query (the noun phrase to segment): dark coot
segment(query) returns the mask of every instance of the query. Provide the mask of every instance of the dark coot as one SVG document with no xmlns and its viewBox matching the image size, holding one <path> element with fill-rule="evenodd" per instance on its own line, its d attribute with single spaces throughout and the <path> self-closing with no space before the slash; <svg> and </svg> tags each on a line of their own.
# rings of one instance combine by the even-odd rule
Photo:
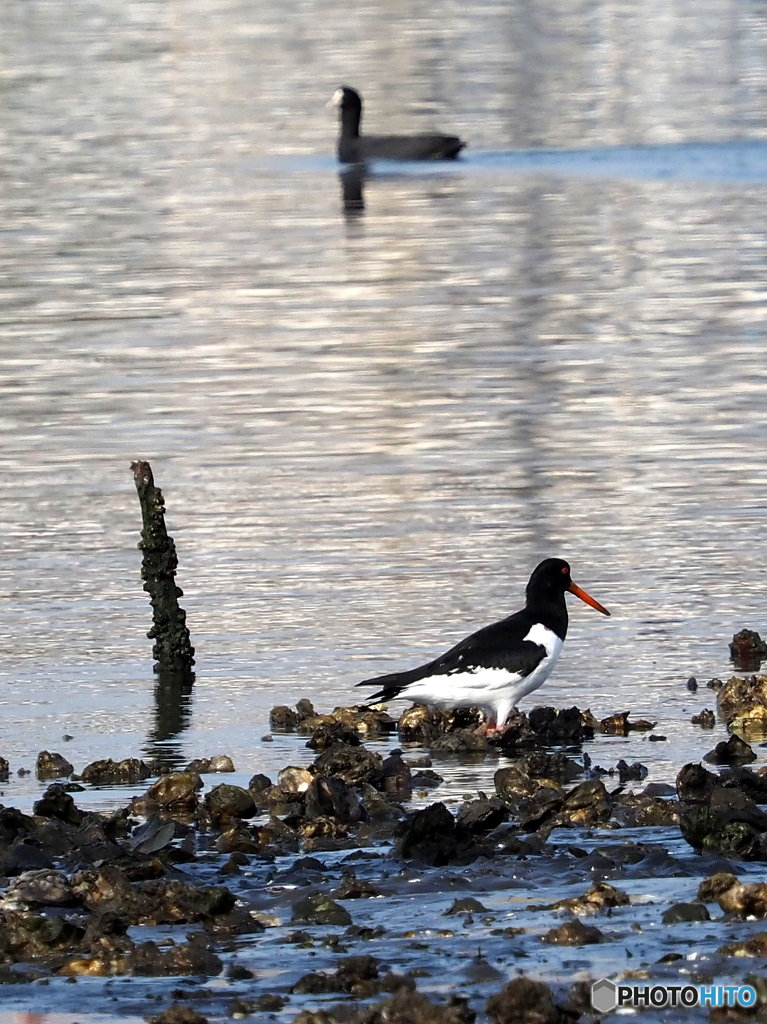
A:
<svg viewBox="0 0 767 1024">
<path fill-rule="evenodd" d="M 360 135 L 360 124 L 362 113 L 362 101 L 360 95 L 351 87 L 341 87 L 336 92 L 328 105 L 338 107 L 340 127 L 337 149 L 338 158 L 341 163 L 356 163 L 374 159 L 417 160 L 435 160 L 455 158 L 466 145 L 458 137 L 436 133 L 408 135 Z"/>
</svg>

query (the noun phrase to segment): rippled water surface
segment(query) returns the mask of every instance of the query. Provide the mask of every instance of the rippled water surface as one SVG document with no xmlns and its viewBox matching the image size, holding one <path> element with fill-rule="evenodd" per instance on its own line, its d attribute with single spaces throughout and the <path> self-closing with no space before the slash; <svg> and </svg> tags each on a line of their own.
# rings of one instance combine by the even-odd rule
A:
<svg viewBox="0 0 767 1024">
<path fill-rule="evenodd" d="M 148 457 L 165 495 L 199 667 L 182 732 L 162 741 L 180 757 L 227 749 L 247 771 L 284 763 L 286 740 L 267 748 L 268 707 L 309 694 L 321 709 L 353 699 L 357 679 L 431 657 L 472 629 L 518 608 L 530 568 L 546 554 L 566 555 L 576 578 L 614 612 L 610 621 L 573 606 L 567 649 L 544 697 L 605 713 L 630 707 L 694 746 L 687 712 L 702 705 L 683 688 L 686 677 L 727 673 L 727 642 L 735 628 L 763 625 L 765 438 L 765 23 L 742 4 L 478 4 L 427 7 L 198 4 L 11 2 L 2 11 L 2 387 L 0 752 L 15 766 L 31 767 L 38 749 L 62 747 L 76 763 L 151 749 L 157 740 L 146 599 L 139 582 L 139 512 L 128 463 Z M 376 166 L 361 184 L 365 211 L 345 214 L 333 152 L 335 123 L 324 101 L 341 79 L 363 90 L 372 129 L 450 128 L 470 142 L 465 158 L 449 166 Z M 19 797 L 33 784 L 12 778 L 7 795 Z M 646 757 L 675 763 L 660 743 Z"/>
<path fill-rule="evenodd" d="M 320 710 L 354 700 L 356 680 L 428 659 L 479 626 L 518 608 L 530 569 L 545 555 L 567 556 L 576 580 L 613 611 L 609 621 L 574 601 L 566 652 L 539 700 L 652 718 L 670 742 L 603 741 L 596 758 L 641 757 L 660 779 L 713 744 L 688 722 L 713 696 L 688 694 L 684 681 L 729 673 L 727 643 L 736 628 L 765 628 L 767 121 L 767 27 L 760 6 L 734 2 L 484 2 L 287 4 L 6 0 L 0 12 L 0 432 L 0 752 L 17 768 L 32 768 L 39 749 L 61 749 L 79 769 L 94 758 L 164 751 L 178 759 L 227 751 L 246 775 L 310 756 L 294 738 L 263 744 L 270 706 L 309 695 Z M 157 720 L 147 598 L 139 583 L 139 509 L 128 464 L 148 458 L 166 498 L 197 660 L 195 688 L 174 729 Z M 334 157 L 335 122 L 323 104 L 342 80 L 363 91 L 370 130 L 449 129 L 469 140 L 465 157 L 453 165 L 375 167 L 361 183 L 364 211 L 346 212 Z M 25 806 L 40 786 L 13 773 L 1 799 Z M 476 789 L 477 767 L 456 765 L 452 778 Z"/>
</svg>

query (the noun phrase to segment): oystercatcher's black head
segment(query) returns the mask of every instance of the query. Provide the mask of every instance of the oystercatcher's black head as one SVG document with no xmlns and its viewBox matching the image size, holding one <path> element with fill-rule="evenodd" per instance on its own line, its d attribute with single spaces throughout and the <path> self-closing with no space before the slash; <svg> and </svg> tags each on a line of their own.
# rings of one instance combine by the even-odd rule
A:
<svg viewBox="0 0 767 1024">
<path fill-rule="evenodd" d="M 611 615 L 602 605 L 571 580 L 571 568 L 565 560 L 557 558 L 549 558 L 544 560 L 536 567 L 531 576 L 526 589 L 527 606 L 533 606 L 552 603 L 563 598 L 565 592 L 571 592 L 592 607 L 606 615 Z"/>
</svg>

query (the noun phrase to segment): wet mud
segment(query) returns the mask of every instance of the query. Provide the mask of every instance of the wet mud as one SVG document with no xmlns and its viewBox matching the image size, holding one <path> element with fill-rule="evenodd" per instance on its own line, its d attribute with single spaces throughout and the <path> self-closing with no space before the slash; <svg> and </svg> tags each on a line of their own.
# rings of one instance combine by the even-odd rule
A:
<svg viewBox="0 0 767 1024">
<path fill-rule="evenodd" d="M 7 1007 L 133 1015 L 166 1024 L 263 1017 L 302 1024 L 397 1022 L 541 1024 L 594 1019 L 590 984 L 599 979 L 649 979 L 655 984 L 750 983 L 762 993 L 767 943 L 767 812 L 767 771 L 752 744 L 766 679 L 756 676 L 715 684 L 720 720 L 751 724 L 749 738 L 734 731 L 699 762 L 680 765 L 676 779 L 644 785 L 648 770 L 641 762 L 595 765 L 587 750 L 594 735 L 654 734 L 654 722 L 634 721 L 623 711 L 599 720 L 577 708 L 516 712 L 502 735 L 487 737 L 473 712 L 442 713 L 416 706 L 396 718 L 383 709 L 343 708 L 319 715 L 309 701 L 271 710 L 271 729 L 299 733 L 314 758 L 307 766 L 287 765 L 273 778 L 257 773 L 244 786 L 225 780 L 236 768 L 228 757 L 199 757 L 177 772 L 135 758 L 94 762 L 78 771 L 56 751 L 41 751 L 35 772 L 49 783 L 30 813 L 0 806 L 0 996 Z M 499 758 L 491 790 L 458 800 L 438 771 L 447 758 Z M 91 813 L 77 804 L 90 786 L 131 785 L 133 796 L 109 812 Z M 647 1019 L 681 1020 L 708 1010 L 647 1011 Z M 761 1010 L 712 1013 L 715 1020 L 762 1018 Z"/>
</svg>

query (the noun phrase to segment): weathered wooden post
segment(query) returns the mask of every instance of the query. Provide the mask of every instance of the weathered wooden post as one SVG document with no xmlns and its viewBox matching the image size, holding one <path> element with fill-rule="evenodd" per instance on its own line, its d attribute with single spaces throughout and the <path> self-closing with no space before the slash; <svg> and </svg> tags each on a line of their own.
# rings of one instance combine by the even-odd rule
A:
<svg viewBox="0 0 767 1024">
<path fill-rule="evenodd" d="M 142 571 L 143 589 L 149 594 L 153 612 L 153 626 L 146 636 L 155 640 L 153 648 L 154 668 L 157 673 L 172 673 L 193 678 L 194 652 L 186 622 L 186 612 L 179 606 L 178 599 L 184 592 L 174 583 L 178 563 L 174 541 L 167 533 L 164 519 L 165 505 L 161 490 L 155 486 L 150 465 L 147 461 L 135 461 L 131 466 L 142 512 L 143 526 L 141 540 L 138 545 L 143 554 Z"/>
</svg>

